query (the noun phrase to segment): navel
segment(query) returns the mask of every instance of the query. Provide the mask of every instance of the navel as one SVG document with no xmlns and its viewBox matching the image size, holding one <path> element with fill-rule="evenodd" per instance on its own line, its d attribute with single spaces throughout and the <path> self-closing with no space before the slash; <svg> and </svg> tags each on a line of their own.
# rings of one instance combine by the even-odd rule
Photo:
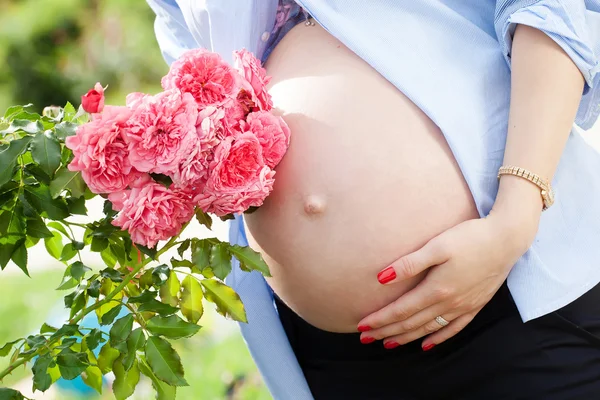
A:
<svg viewBox="0 0 600 400">
<path fill-rule="evenodd" d="M 315 195 L 310 195 L 305 197 L 304 204 L 304 212 L 309 216 L 322 214 L 325 210 L 326 203 L 323 196 Z"/>
</svg>

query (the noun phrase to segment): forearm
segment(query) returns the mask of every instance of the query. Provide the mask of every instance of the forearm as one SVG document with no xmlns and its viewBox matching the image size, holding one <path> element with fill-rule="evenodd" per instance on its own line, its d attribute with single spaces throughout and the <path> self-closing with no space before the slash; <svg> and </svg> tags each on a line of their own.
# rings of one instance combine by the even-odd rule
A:
<svg viewBox="0 0 600 400">
<path fill-rule="evenodd" d="M 529 170 L 548 180 L 552 179 L 573 124 L 583 88 L 584 80 L 578 68 L 561 48 L 543 32 L 527 26 L 519 25 L 515 32 L 512 50 L 512 72 L 510 113 L 506 147 L 503 164 L 521 167 Z M 536 231 L 542 209 L 542 201 L 539 188 L 519 177 L 504 175 L 500 181 L 499 191 L 492 212 L 502 212 L 505 222 L 521 229 L 524 241 L 532 241 Z"/>
</svg>

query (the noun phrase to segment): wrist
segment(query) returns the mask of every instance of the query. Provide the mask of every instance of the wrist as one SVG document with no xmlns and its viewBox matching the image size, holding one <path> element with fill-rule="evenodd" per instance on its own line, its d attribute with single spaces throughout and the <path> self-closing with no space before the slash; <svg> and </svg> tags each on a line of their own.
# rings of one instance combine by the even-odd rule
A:
<svg viewBox="0 0 600 400">
<path fill-rule="evenodd" d="M 498 193 L 494 204 L 488 217 L 492 218 L 497 224 L 507 243 L 512 245 L 519 249 L 524 253 L 529 247 L 533 241 L 537 232 L 542 211 L 543 203 L 539 188 L 535 185 L 520 177 L 508 175 L 503 175 L 500 180 Z"/>
</svg>

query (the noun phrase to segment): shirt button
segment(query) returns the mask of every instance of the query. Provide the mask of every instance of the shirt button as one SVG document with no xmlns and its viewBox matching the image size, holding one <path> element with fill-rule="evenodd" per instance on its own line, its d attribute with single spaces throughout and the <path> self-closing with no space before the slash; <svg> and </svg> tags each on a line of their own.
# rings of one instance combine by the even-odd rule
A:
<svg viewBox="0 0 600 400">
<path fill-rule="evenodd" d="M 268 32 L 264 32 L 261 37 L 261 39 L 263 42 L 267 42 L 268 41 L 270 37 L 270 33 Z"/>
</svg>

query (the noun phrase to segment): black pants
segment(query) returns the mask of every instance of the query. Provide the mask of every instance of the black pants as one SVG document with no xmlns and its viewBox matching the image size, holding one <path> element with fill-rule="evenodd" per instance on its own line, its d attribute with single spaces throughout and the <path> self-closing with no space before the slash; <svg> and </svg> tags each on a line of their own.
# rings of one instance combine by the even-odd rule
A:
<svg viewBox="0 0 600 400">
<path fill-rule="evenodd" d="M 342 334 L 323 331 L 305 322 L 280 300 L 276 299 L 281 321 L 316 400 L 355 399 L 392 400 L 494 400 L 499 399 L 522 400 L 600 400 L 600 285 L 563 309 L 524 324 L 505 284 L 490 302 L 466 328 L 455 337 L 427 352 L 422 352 L 419 340 L 391 350 L 384 349 L 381 342 L 365 345 L 359 343 L 359 334 Z"/>
</svg>

